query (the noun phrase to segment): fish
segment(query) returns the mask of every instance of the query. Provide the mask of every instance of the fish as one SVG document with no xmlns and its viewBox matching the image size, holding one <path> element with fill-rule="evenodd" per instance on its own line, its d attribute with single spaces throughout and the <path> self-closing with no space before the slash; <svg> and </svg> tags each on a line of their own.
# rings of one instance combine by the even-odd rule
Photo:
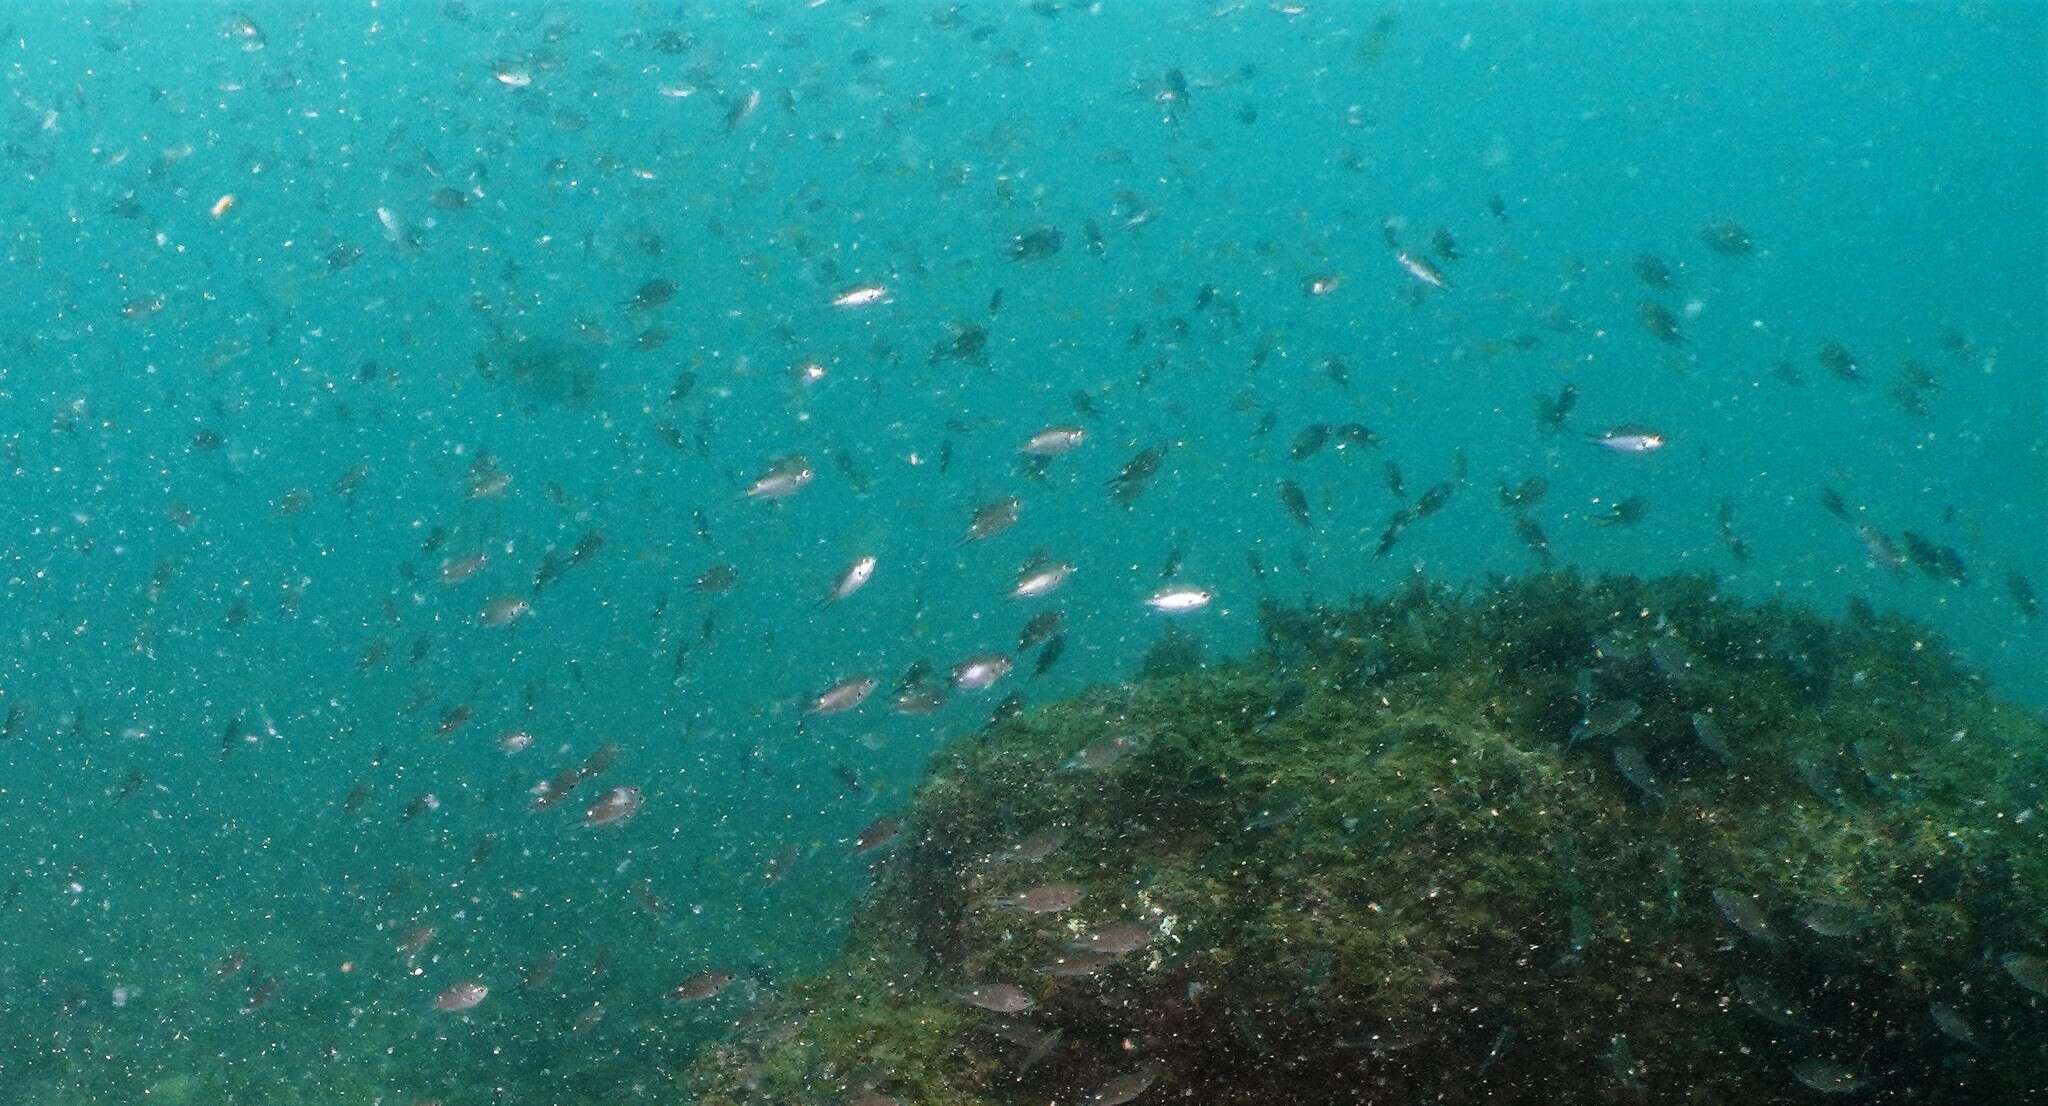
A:
<svg viewBox="0 0 2048 1106">
<path fill-rule="evenodd" d="M 1064 234 L 1055 227 L 1038 227 L 1013 236 L 1005 247 L 1005 252 L 1011 260 L 1021 262 L 1047 259 L 1059 253 L 1064 243 Z"/>
<path fill-rule="evenodd" d="M 733 972 L 714 970 L 704 970 L 691 975 L 669 990 L 668 997 L 679 1002 L 688 1003 L 704 1001 L 715 998 L 726 990 L 737 978 Z"/>
<path fill-rule="evenodd" d="M 2010 570 L 2005 581 L 2008 593 L 2020 613 L 2031 620 L 2040 614 L 2040 603 L 2031 581 L 2017 570 Z"/>
<path fill-rule="evenodd" d="M 1816 935 L 1832 939 L 1844 939 L 1853 937 L 1869 926 L 1869 916 L 1865 911 L 1839 903 L 1822 902 L 1812 905 L 1800 917 L 1801 927 Z"/>
<path fill-rule="evenodd" d="M 823 606 L 843 601 L 861 589 L 872 579 L 878 559 L 873 555 L 861 555 L 843 568 L 828 591 L 817 604 Z"/>
<path fill-rule="evenodd" d="M 776 459 L 750 483 L 743 494 L 745 498 L 769 500 L 786 498 L 796 493 L 812 481 L 815 471 L 805 457 L 799 454 L 791 454 Z"/>
<path fill-rule="evenodd" d="M 860 831 L 853 841 L 853 855 L 860 856 L 870 854 L 886 847 L 896 840 L 900 832 L 900 820 L 892 816 L 883 816 L 875 819 Z"/>
<path fill-rule="evenodd" d="M 879 684 L 874 677 L 866 675 L 855 675 L 842 679 L 812 698 L 806 707 L 806 713 L 810 715 L 829 715 L 843 713 L 856 709 L 868 698 Z"/>
<path fill-rule="evenodd" d="M 1735 757 L 1718 722 L 1709 714 L 1703 711 L 1694 711 L 1690 717 L 1691 729 L 1696 741 L 1724 763 L 1733 764 Z"/>
<path fill-rule="evenodd" d="M 1089 1106 L 1122 1106 L 1144 1095 L 1157 1081 L 1163 1073 L 1163 1067 L 1156 1061 L 1148 1061 L 1132 1071 L 1113 1078 L 1083 1100 Z"/>
<path fill-rule="evenodd" d="M 1075 570 L 1072 564 L 1054 560 L 1043 554 L 1038 554 L 1022 566 L 1009 593 L 1012 598 L 1023 599 L 1039 598 L 1049 595 L 1063 585 Z"/>
<path fill-rule="evenodd" d="M 983 540 L 1001 533 L 1015 525 L 1021 515 L 1021 498 L 1010 496 L 982 504 L 976 508 L 962 536 L 956 544 L 965 544 Z"/>
<path fill-rule="evenodd" d="M 731 589 L 738 582 L 738 573 L 736 567 L 726 564 L 716 564 L 708 567 L 699 574 L 693 583 L 693 590 L 705 594 L 721 594 Z"/>
<path fill-rule="evenodd" d="M 989 653 L 974 656 L 960 662 L 951 671 L 951 683 L 954 688 L 966 691 L 976 691 L 988 688 L 1009 674 L 1013 666 L 1012 659 L 1008 655 Z"/>
<path fill-rule="evenodd" d="M 1131 457 L 1109 481 L 1113 501 L 1127 508 L 1133 505 L 1149 485 L 1150 481 L 1162 468 L 1167 449 L 1165 445 L 1156 445 L 1142 450 Z"/>
<path fill-rule="evenodd" d="M 2048 997 L 2048 959 L 2029 953 L 2013 951 L 2007 953 L 2000 958 L 1999 965 L 2017 984 L 2038 996 Z"/>
<path fill-rule="evenodd" d="M 1588 520 L 1598 525 L 1609 526 L 1633 526 L 1646 515 L 1648 508 L 1647 498 L 1640 496 L 1631 496 L 1610 504 L 1603 513 L 1587 515 Z"/>
<path fill-rule="evenodd" d="M 999 909 L 1028 914 L 1052 914 L 1063 913 L 1077 906 L 1086 895 L 1081 888 L 1072 884 L 1055 883 L 1043 885 L 1013 894 L 990 899 L 988 904 Z"/>
<path fill-rule="evenodd" d="M 1710 896 L 1725 921 L 1738 932 L 1774 949 L 1783 944 L 1782 939 L 1771 926 L 1763 911 L 1752 897 L 1721 887 L 1711 889 Z"/>
<path fill-rule="evenodd" d="M 1965 1017 L 1953 1006 L 1937 1001 L 1929 1004 L 1929 1016 L 1942 1034 L 1970 1049 L 1979 1050 L 1983 1047 L 1973 1028 Z"/>
<path fill-rule="evenodd" d="M 831 306 L 844 309 L 861 308 L 889 302 L 889 291 L 886 285 L 876 282 L 851 285 L 843 289 L 832 297 L 830 301 Z"/>
<path fill-rule="evenodd" d="M 1305 528 L 1311 527 L 1312 523 L 1308 501 L 1301 488 L 1291 480 L 1283 479 L 1277 483 L 1277 491 L 1280 501 L 1290 516 L 1297 524 Z"/>
<path fill-rule="evenodd" d="M 432 1004 L 433 1009 L 440 1012 L 453 1013 L 467 1011 L 482 1003 L 488 995 L 488 987 L 477 981 L 463 981 L 451 985 L 437 995 Z"/>
<path fill-rule="evenodd" d="M 1631 743 L 1615 744 L 1611 751 L 1611 758 L 1617 770 L 1637 791 L 1645 806 L 1655 809 L 1664 806 L 1665 799 L 1655 775 L 1640 748 Z"/>
<path fill-rule="evenodd" d="M 1809 1058 L 1794 1064 L 1792 1070 L 1795 1079 L 1808 1088 L 1824 1094 L 1850 1094 L 1862 1088 L 1866 1081 L 1856 1074 L 1854 1070 L 1836 1062 L 1817 1058 Z"/>
<path fill-rule="evenodd" d="M 1750 236 L 1742 225 L 1732 220 L 1715 220 L 1704 225 L 1699 232 L 1701 242 L 1715 252 L 1730 256 L 1749 255 L 1754 248 Z"/>
<path fill-rule="evenodd" d="M 1214 593 L 1204 588 L 1182 585 L 1175 585 L 1159 589 L 1145 599 L 1145 605 L 1156 612 L 1171 615 L 1180 615 L 1196 613 L 1208 607 L 1214 598 Z"/>
<path fill-rule="evenodd" d="M 1156 937 L 1154 930 L 1147 926 L 1135 923 L 1114 923 L 1085 930 L 1077 937 L 1069 941 L 1067 947 L 1072 950 L 1119 956 L 1138 951 L 1148 946 Z"/>
<path fill-rule="evenodd" d="M 1383 475 L 1385 484 L 1389 492 L 1398 500 L 1406 500 L 1406 495 L 1404 475 L 1398 463 L 1389 459 L 1383 466 Z"/>
<path fill-rule="evenodd" d="M 1654 337 L 1669 345 L 1683 347 L 1692 344 L 1683 333 L 1678 320 L 1668 309 L 1653 301 L 1642 301 L 1639 305 L 1638 317 L 1640 325 Z"/>
<path fill-rule="evenodd" d="M 490 628 L 504 628 L 509 627 L 531 615 L 533 607 L 526 597 L 518 595 L 500 595 L 489 600 L 480 608 L 477 619 L 480 625 Z"/>
<path fill-rule="evenodd" d="M 636 815 L 644 804 L 643 792 L 637 787 L 625 786 L 609 790 L 592 802 L 585 810 L 583 821 L 587 827 L 599 827 L 621 824 Z"/>
<path fill-rule="evenodd" d="M 1633 263 L 1633 271 L 1643 283 L 1653 288 L 1668 290 L 1675 287 L 1673 275 L 1668 265 L 1656 255 L 1646 253 L 1638 256 Z"/>
<path fill-rule="evenodd" d="M 1034 665 L 1033 672 L 1034 678 L 1044 676 L 1063 654 L 1066 640 L 1064 633 L 1055 633 L 1044 645 Z"/>
<path fill-rule="evenodd" d="M 1571 729 L 1568 744 L 1575 745 L 1585 741 L 1613 736 L 1637 719 L 1642 713 L 1641 705 L 1633 699 L 1618 698 L 1602 700 L 1590 705 Z"/>
<path fill-rule="evenodd" d="M 1816 354 L 1817 361 L 1832 374 L 1848 383 L 1861 384 L 1865 382 L 1860 368 L 1852 353 L 1838 340 L 1830 338 L 1823 341 Z"/>
<path fill-rule="evenodd" d="M 1536 419 L 1540 429 L 1547 433 L 1554 433 L 1562 430 L 1577 401 L 1578 393 L 1575 385 L 1566 382 L 1555 397 L 1539 395 L 1534 398 Z"/>
<path fill-rule="evenodd" d="M 1049 457 L 1063 455 L 1079 447 L 1087 437 L 1085 428 L 1078 426 L 1051 426 L 1036 432 L 1019 447 L 1019 452 L 1031 457 Z"/>
<path fill-rule="evenodd" d="M 1137 738 L 1120 734 L 1096 740 L 1071 756 L 1061 766 L 1064 771 L 1093 771 L 1112 767 L 1141 746 Z"/>
<path fill-rule="evenodd" d="M 1736 980 L 1737 995 L 1745 1007 L 1764 1020 L 1786 1028 L 1810 1031 L 1814 1027 L 1798 1010 L 1785 1000 L 1765 981 L 1755 976 L 1743 975 Z"/>
<path fill-rule="evenodd" d="M 956 998 L 964 1004 L 990 1012 L 1006 1015 L 1024 1013 L 1034 1008 L 1038 1004 L 1034 998 L 1015 985 L 1006 983 L 986 983 L 965 987 L 955 992 Z"/>
<path fill-rule="evenodd" d="M 1667 435 L 1651 427 L 1632 424 L 1615 425 L 1602 432 L 1587 434 L 1588 440 L 1612 452 L 1628 455 L 1646 455 L 1664 448 L 1668 443 Z"/>
<path fill-rule="evenodd" d="M 1330 436 L 1331 426 L 1327 424 L 1318 422 L 1309 424 L 1299 431 L 1290 444 L 1289 452 L 1290 458 L 1296 461 L 1303 461 L 1321 451 Z"/>
<path fill-rule="evenodd" d="M 1410 277 L 1424 285 L 1438 289 L 1448 289 L 1450 285 L 1443 273 L 1425 257 L 1404 250 L 1395 252 L 1396 262 Z"/>
</svg>

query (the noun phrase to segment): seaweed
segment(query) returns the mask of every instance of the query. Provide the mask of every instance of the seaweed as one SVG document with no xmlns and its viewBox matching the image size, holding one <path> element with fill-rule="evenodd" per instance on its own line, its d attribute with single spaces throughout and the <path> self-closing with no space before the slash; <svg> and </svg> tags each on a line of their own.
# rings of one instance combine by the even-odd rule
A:
<svg viewBox="0 0 2048 1106">
<path fill-rule="evenodd" d="M 2048 1065 L 2048 1008 L 1998 969 L 2000 953 L 2048 949 L 2048 856 L 2040 818 L 2048 723 L 2004 702 L 1924 629 L 1892 618 L 1833 621 L 1789 604 L 1736 601 L 1703 577 L 1588 579 L 1566 571 L 1497 582 L 1468 595 L 1415 579 L 1389 596 L 1311 608 L 1262 610 L 1265 646 L 1250 658 L 1205 669 L 1151 662 L 1149 677 L 1032 709 L 940 754 L 915 799 L 905 842 L 880 870 L 838 963 L 766 1001 L 756 1017 L 785 1027 L 780 1036 L 742 1035 L 698 1063 L 691 1077 L 702 1103 L 834 1101 L 881 1093 L 910 1104 L 1076 1102 L 1147 1061 L 1162 1071 L 1153 1095 L 1214 1104 L 1453 1101 L 1804 1102 L 1815 1060 L 1846 1064 L 1864 1096 L 1915 1102 L 2019 1101 L 2040 1093 Z M 1091 926 L 1142 923 L 1151 942 L 1082 976 L 1047 972 Z M 995 896 L 1050 880 L 1084 889 L 1072 912 L 1036 918 L 990 906 Z M 1038 1004 L 1019 1018 L 988 1015 L 957 1000 L 959 987 L 991 980 L 1023 986 Z M 1617 734 L 1571 740 L 1590 695 L 1640 706 Z M 1645 803 L 1612 754 L 1617 742 L 1637 750 L 1663 801 Z M 1072 766 L 1076 751 L 1117 734 L 1131 738 L 1129 755 L 1091 770 Z M 1982 1048 L 1939 1033 L 1929 1011 L 1939 1001 L 1963 1013 Z M 1718 720 L 1733 760 L 1702 746 L 1689 719 L 1702 712 Z M 1050 832 L 1061 844 L 1041 859 L 1011 860 L 1017 842 Z M 1741 897 L 1758 909 L 1735 920 L 1720 903 Z"/>
</svg>

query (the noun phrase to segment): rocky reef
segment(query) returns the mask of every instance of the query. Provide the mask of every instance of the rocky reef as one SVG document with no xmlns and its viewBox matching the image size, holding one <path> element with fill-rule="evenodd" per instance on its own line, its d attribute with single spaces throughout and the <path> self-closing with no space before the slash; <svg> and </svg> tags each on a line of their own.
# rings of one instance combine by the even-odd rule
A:
<svg viewBox="0 0 2048 1106">
<path fill-rule="evenodd" d="M 1246 660 L 1100 689 L 1020 714 L 940 753 L 835 965 L 761 1003 L 692 1073 L 699 1103 L 970 1104 L 1568 1102 L 1750 1103 L 1815 1101 L 1970 1103 L 2048 1101 L 2048 726 L 2036 712 L 2001 702 L 1923 628 L 1856 608 L 1837 622 L 1788 605 L 1741 603 L 1700 577 L 1585 579 L 1556 572 L 1458 594 L 1418 582 L 1387 598 L 1262 614 L 1266 646 Z"/>
</svg>

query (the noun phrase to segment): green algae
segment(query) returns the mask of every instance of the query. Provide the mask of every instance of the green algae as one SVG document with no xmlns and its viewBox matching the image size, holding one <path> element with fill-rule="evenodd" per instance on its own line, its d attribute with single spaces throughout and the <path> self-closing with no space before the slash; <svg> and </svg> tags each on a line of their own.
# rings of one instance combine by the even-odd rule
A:
<svg viewBox="0 0 2048 1106">
<path fill-rule="evenodd" d="M 1867 1092 L 1906 1102 L 2020 1101 L 2048 1080 L 2048 1012 L 1996 969 L 2000 952 L 2048 948 L 2048 851 L 2042 844 L 2048 724 L 2002 702 L 1918 626 L 1861 612 L 1837 623 L 1784 604 L 1742 604 L 1700 578 L 1586 580 L 1567 573 L 1537 576 L 1462 596 L 1416 582 L 1393 597 L 1334 608 L 1263 610 L 1266 646 L 1250 659 L 1201 671 L 1154 663 L 1154 677 L 1035 709 L 944 751 L 916 798 L 903 844 L 880 870 L 841 961 L 753 1012 L 749 1029 L 698 1065 L 692 1080 L 703 1103 L 836 1101 L 871 1089 L 927 1105 L 1076 1101 L 1150 1056 L 1165 1066 L 1156 1094 L 1209 1103 L 1475 1101 L 1800 1102 L 1795 1066 L 1814 1057 L 1861 1064 Z M 1647 806 L 1611 761 L 1611 740 L 1566 744 L 1586 689 L 1642 707 L 1619 737 L 1641 750 L 1665 801 Z M 983 980 L 1018 983 L 1040 1003 L 1022 1022 L 1061 1036 L 1034 1065 L 952 993 Z M 1044 970 L 1087 925 L 1134 921 L 1151 926 L 1154 942 L 1090 978 L 1054 978 Z M 1030 918 L 991 905 L 997 896 L 1051 880 L 1079 885 L 1085 898 L 1070 914 Z M 1744 975 L 1764 980 L 1815 1023 L 1809 1032 L 1755 1016 L 1736 997 Z M 1975 1053 L 1931 1029 L 1930 1002 L 1959 1004 L 1987 1043 Z M 1771 927 L 1765 941 L 1736 930 L 1715 906 L 1714 889 L 1752 898 Z M 1133 753 L 1099 770 L 1062 768 L 1079 748 L 1120 733 L 1137 739 Z M 1798 920 L 1821 903 L 1854 913 L 1859 932 L 1828 937 Z M 993 862 L 1019 840 L 1051 830 L 1063 844 L 1036 864 Z M 1692 714 L 1709 711 L 1727 735 L 1732 765 L 1692 737 Z"/>
</svg>

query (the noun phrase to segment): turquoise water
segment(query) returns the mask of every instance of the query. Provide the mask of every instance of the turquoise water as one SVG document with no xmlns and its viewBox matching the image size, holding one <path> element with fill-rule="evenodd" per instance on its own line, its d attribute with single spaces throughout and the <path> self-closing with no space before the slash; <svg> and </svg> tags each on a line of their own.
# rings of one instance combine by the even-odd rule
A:
<svg viewBox="0 0 2048 1106">
<path fill-rule="evenodd" d="M 1385 590 L 1415 573 L 1460 584 L 1537 568 L 1496 488 L 1544 477 L 1534 518 L 1556 563 L 1589 570 L 1714 573 L 1730 594 L 1841 609 L 1853 600 L 1922 620 L 2012 699 L 2048 705 L 2048 625 L 2022 599 L 2047 587 L 2048 42 L 2041 5 L 1378 6 L 1357 4 L 852 4 L 817 4 L 9 5 L 7 29 L 0 543 L 0 1102 L 671 1102 L 688 1060 L 744 1010 L 664 1001 L 685 976 L 720 969 L 757 994 L 829 957 L 868 875 L 844 843 L 907 800 L 932 752 L 979 729 L 1006 693 L 1039 703 L 1130 674 L 1162 629 L 1142 601 L 1166 576 L 1215 596 L 1185 627 L 1217 658 L 1252 647 L 1257 603 Z M 1059 661 L 919 716 L 886 709 L 904 668 L 1011 650 L 1028 615 L 1055 606 L 1066 618 Z M 613 742 L 617 760 L 556 808 L 530 812 L 531 788 Z M 810 696 L 861 672 L 884 683 L 856 714 L 804 719 Z M 1445 481 L 1452 498 L 1373 556 L 1396 510 L 1389 461 L 1410 501 Z M 1005 595 L 1035 550 L 1077 566 L 1052 600 Z M 1033 477 L 1017 446 L 1043 427 L 1075 424 L 1086 440 Z M 1134 454 L 1165 445 L 1160 471 L 1127 507 L 1104 486 Z M 791 453 L 816 475 L 787 500 L 742 493 Z M 646 805 L 617 826 L 584 827 L 590 800 L 631 785 Z M 1645 456 L 1607 451 L 1586 435 L 1640 423 L 1666 439 Z M 1019 497 L 1013 529 L 961 544 L 978 505 Z M 1291 452 L 1314 423 L 1366 425 L 1379 440 Z M 818 605 L 843 565 L 873 554 L 874 582 L 841 603 Z M 1967 567 L 1959 582 L 1914 565 L 1905 530 Z M 456 1018 L 430 1008 L 446 987 L 474 978 L 490 997 Z M 1577 395 L 1561 433 L 1538 425 L 1533 396 Z M 531 603 L 510 627 L 479 622 L 501 596 Z M 1739 223 L 1748 252 L 1713 249 L 1702 230 Z M 1684 343 L 1658 340 L 1642 304 L 1671 312 Z M 1834 339 L 1864 380 L 1844 381 L 1818 355 Z M 1403 271 L 1402 251 L 1444 274 L 1440 290 Z M 1646 508 L 1631 526 L 1597 522 L 1630 496 Z M 1311 524 L 1291 520 L 1279 481 L 1301 489 Z M 443 584 L 444 565 L 480 553 L 480 572 Z M 714 565 L 737 575 L 723 592 L 693 586 Z M 882 302 L 833 306 L 867 282 Z"/>
</svg>

